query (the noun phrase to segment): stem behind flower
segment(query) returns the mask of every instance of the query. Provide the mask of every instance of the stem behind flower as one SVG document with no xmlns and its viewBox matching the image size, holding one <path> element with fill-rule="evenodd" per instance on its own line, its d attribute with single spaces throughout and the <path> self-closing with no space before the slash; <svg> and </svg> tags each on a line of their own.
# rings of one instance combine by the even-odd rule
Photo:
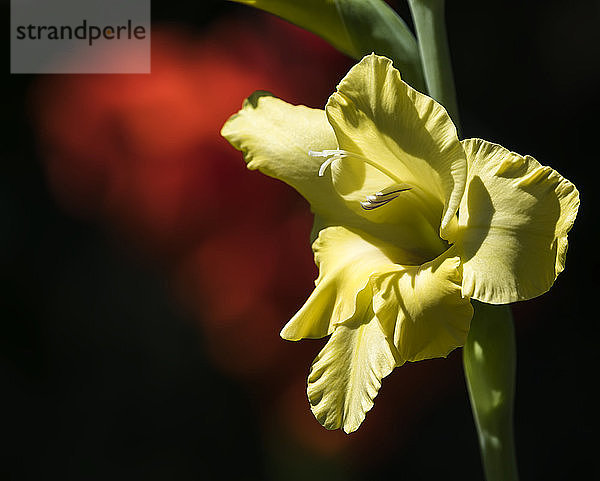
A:
<svg viewBox="0 0 600 481">
<path fill-rule="evenodd" d="M 428 94 L 444 106 L 457 127 L 460 131 L 460 125 L 454 80 L 452 70 L 450 53 L 448 45 L 445 21 L 445 0 L 408 0 L 415 26 Z"/>
<path fill-rule="evenodd" d="M 478 431 L 481 454 L 487 481 L 514 481 L 518 480 L 513 431 L 513 412 L 516 364 L 516 350 L 512 316 L 509 306 L 495 306 L 474 301 L 475 312 L 467 340 L 463 350 L 463 360 L 473 413 Z"/>
<path fill-rule="evenodd" d="M 466 344 L 463 350 L 463 362 L 474 417 L 478 433 L 482 460 L 487 481 L 518 481 L 518 476 L 514 444 L 513 415 L 516 362 L 516 350 L 512 316 L 510 306 L 496 306 L 473 301 L 475 310 Z M 445 0 L 408 0 L 415 26 L 428 93 L 445 107 L 460 133 L 458 109 L 445 23 Z"/>
</svg>

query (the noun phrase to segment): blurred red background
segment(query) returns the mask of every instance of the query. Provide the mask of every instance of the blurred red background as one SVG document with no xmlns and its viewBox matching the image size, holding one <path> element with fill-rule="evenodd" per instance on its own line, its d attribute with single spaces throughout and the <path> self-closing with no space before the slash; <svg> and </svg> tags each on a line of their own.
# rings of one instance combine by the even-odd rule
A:
<svg viewBox="0 0 600 481">
<path fill-rule="evenodd" d="M 207 351 L 219 369 L 241 381 L 253 392 L 266 429 L 284 429 L 308 450 L 324 455 L 360 453 L 360 464 L 375 463 L 405 440 L 402 435 L 429 400 L 452 384 L 440 372 L 451 373 L 450 379 L 457 380 L 456 363 L 404 370 L 401 383 L 389 381 L 362 429 L 350 437 L 338 432 L 327 432 L 312 418 L 304 390 L 310 362 L 323 343 L 307 341 L 296 347 L 280 339 L 277 333 L 310 293 L 317 274 L 309 244 L 312 217 L 304 200 L 285 184 L 246 169 L 241 157 L 218 133 L 228 117 L 239 110 L 242 100 L 255 90 L 268 90 L 289 102 L 321 108 L 352 62 L 312 35 L 274 17 L 259 17 L 260 26 L 224 19 L 201 34 L 159 27 L 152 31 L 152 75 L 51 76 L 40 79 L 31 95 L 49 185 L 61 206 L 72 215 L 97 222 L 165 272 L 172 279 L 173 294 L 195 318 L 206 339 Z"/>
</svg>

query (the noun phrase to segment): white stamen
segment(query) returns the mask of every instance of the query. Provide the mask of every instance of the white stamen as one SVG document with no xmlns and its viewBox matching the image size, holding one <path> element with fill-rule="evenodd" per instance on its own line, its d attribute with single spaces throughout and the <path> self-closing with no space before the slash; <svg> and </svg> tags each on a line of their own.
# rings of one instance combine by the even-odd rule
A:
<svg viewBox="0 0 600 481">
<path fill-rule="evenodd" d="M 329 157 L 336 154 L 342 153 L 346 153 L 346 151 L 337 149 L 333 149 L 335 150 L 330 150 L 316 151 L 310 150 L 308 151 L 308 155 L 314 157 Z"/>
<path fill-rule="evenodd" d="M 318 151 L 309 150 L 308 155 L 312 157 L 323 157 L 327 159 L 321 164 L 318 174 L 321 178 L 323 176 L 327 168 L 333 161 L 342 159 L 349 156 L 364 159 L 363 157 L 357 154 L 343 150 L 339 149 L 331 150 L 333 149 L 326 149 L 328 150 Z"/>
<path fill-rule="evenodd" d="M 336 160 L 341 160 L 347 157 L 351 157 L 360 159 L 378 170 L 392 179 L 397 180 L 397 183 L 392 185 L 373 194 L 367 196 L 365 201 L 359 202 L 364 210 L 372 210 L 385 205 L 398 197 L 400 193 L 412 189 L 411 185 L 401 182 L 398 178 L 378 164 L 373 162 L 361 155 L 350 152 L 340 149 L 327 149 L 322 151 L 317 151 L 309 150 L 308 155 L 312 157 L 322 157 L 325 159 L 320 166 L 318 173 L 319 177 L 323 177 L 327 168 Z"/>
<path fill-rule="evenodd" d="M 318 174 L 319 177 L 323 177 L 325 172 L 327 168 L 332 162 L 338 158 L 338 157 L 334 156 L 330 157 L 322 163 L 319 169 Z"/>
</svg>

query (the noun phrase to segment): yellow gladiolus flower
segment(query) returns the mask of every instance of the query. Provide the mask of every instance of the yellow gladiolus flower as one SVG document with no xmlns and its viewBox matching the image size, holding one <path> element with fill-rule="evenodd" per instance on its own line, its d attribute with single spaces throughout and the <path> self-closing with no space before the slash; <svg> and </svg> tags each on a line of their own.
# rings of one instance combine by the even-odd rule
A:
<svg viewBox="0 0 600 481">
<path fill-rule="evenodd" d="M 371 54 L 351 69 L 322 110 L 290 105 L 265 93 L 256 93 L 244 102 L 242 110 L 227 121 L 221 133 L 243 154 L 248 167 L 284 181 L 300 192 L 310 202 L 319 236 L 312 245 L 319 274 L 314 292 L 280 333 L 285 340 L 331 337 L 310 368 L 307 395 L 316 418 L 328 429 L 342 428 L 348 433 L 357 429 L 372 406 L 383 378 L 405 362 L 442 357 L 465 343 L 473 311 L 470 298 L 496 305 L 528 299 L 546 292 L 564 267 L 568 233 L 578 211 L 579 195 L 574 185 L 550 168 L 542 166 L 532 157 L 519 155 L 481 139 L 458 140 L 455 126 L 442 106 L 404 83 L 389 59 Z"/>
</svg>

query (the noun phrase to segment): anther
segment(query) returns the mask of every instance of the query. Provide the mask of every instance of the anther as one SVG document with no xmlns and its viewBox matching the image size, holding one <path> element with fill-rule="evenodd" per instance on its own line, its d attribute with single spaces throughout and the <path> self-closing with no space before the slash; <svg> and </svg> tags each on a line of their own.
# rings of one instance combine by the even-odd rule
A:
<svg viewBox="0 0 600 481">
<path fill-rule="evenodd" d="M 372 210 L 385 205 L 398 197 L 400 193 L 411 189 L 410 184 L 396 184 L 374 194 L 367 196 L 365 201 L 359 202 L 364 210 Z"/>
</svg>

